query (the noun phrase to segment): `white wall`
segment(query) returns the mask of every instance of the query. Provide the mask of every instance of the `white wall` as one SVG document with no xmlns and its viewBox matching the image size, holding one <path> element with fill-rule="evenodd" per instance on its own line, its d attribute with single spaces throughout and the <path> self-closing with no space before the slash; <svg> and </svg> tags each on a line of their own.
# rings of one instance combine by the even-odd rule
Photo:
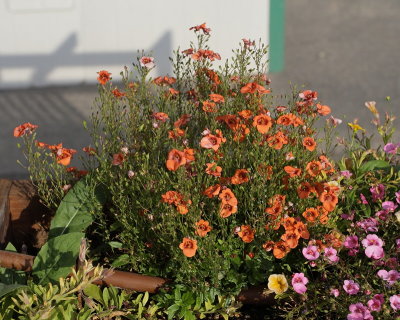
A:
<svg viewBox="0 0 400 320">
<path fill-rule="evenodd" d="M 222 55 L 222 59 L 229 57 L 232 49 L 237 47 L 242 38 L 259 39 L 268 44 L 269 0 L 204 0 L 200 1 L 188 0 L 151 0 L 145 1 L 126 0 L 0 0 L 0 89 L 8 88 L 67 84 L 96 83 L 97 71 L 104 69 L 113 73 L 113 78 L 117 80 L 124 65 L 130 66 L 137 55 L 137 50 L 153 51 L 157 66 L 153 75 L 172 73 L 168 58 L 179 45 L 182 50 L 189 47 L 190 41 L 195 40 L 193 32 L 187 29 L 192 26 L 206 22 L 211 29 L 211 48 Z"/>
</svg>

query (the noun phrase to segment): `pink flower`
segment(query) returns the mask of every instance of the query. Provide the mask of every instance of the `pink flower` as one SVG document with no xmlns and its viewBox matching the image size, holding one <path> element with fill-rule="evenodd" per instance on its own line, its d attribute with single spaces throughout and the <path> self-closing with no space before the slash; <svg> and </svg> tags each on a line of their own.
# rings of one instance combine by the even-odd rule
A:
<svg viewBox="0 0 400 320">
<path fill-rule="evenodd" d="M 342 244 L 348 249 L 357 248 L 359 247 L 358 238 L 356 235 L 346 236 L 344 243 Z"/>
<path fill-rule="evenodd" d="M 378 276 L 379 277 L 384 280 L 387 281 L 390 286 L 397 282 L 398 279 L 400 279 L 400 274 L 398 271 L 394 270 L 387 271 L 382 269 L 383 270 L 379 270 L 377 274 Z"/>
<path fill-rule="evenodd" d="M 377 260 L 383 258 L 384 254 L 384 251 L 382 247 L 384 243 L 377 235 L 373 234 L 369 234 L 363 241 L 362 239 L 362 243 L 365 249 L 365 253 L 367 257 L 372 258 Z"/>
<path fill-rule="evenodd" d="M 351 304 L 349 307 L 349 309 L 351 313 L 347 315 L 347 320 L 373 320 L 373 317 L 368 309 L 361 303 L 357 303 L 355 304 Z"/>
<path fill-rule="evenodd" d="M 341 124 L 342 122 L 342 120 L 338 118 L 334 118 L 333 116 L 329 116 L 331 117 L 326 120 L 329 125 L 336 127 L 336 126 Z"/>
<path fill-rule="evenodd" d="M 331 247 L 328 247 L 324 249 L 324 257 L 326 257 L 330 262 L 335 263 L 339 261 L 339 257 L 337 255 L 337 250 Z"/>
<path fill-rule="evenodd" d="M 333 287 L 330 291 L 330 294 L 334 296 L 334 297 L 338 297 L 340 293 L 338 289 L 334 288 Z"/>
<path fill-rule="evenodd" d="M 397 150 L 400 146 L 400 144 L 387 143 L 384 147 L 383 149 L 384 151 L 385 152 L 389 154 L 396 154 L 397 152 Z"/>
<path fill-rule="evenodd" d="M 385 210 L 392 212 L 398 207 L 394 202 L 390 201 L 386 201 L 382 203 L 382 208 Z"/>
<path fill-rule="evenodd" d="M 345 280 L 344 283 L 343 287 L 347 294 L 348 293 L 350 295 L 355 295 L 359 292 L 360 288 L 358 284 L 352 280 Z"/>
<path fill-rule="evenodd" d="M 400 191 L 399 191 L 395 193 L 396 198 L 396 202 L 400 204 Z"/>
<path fill-rule="evenodd" d="M 155 66 L 154 62 L 154 58 L 152 57 L 143 56 L 140 60 L 140 64 L 141 66 L 146 68 L 149 69 L 153 68 Z"/>
<path fill-rule="evenodd" d="M 381 309 L 382 304 L 384 303 L 384 299 L 383 294 L 375 294 L 374 297 L 367 302 L 367 305 L 370 311 L 374 311 L 379 312 Z"/>
<path fill-rule="evenodd" d="M 395 295 L 391 296 L 389 300 L 390 302 L 390 304 L 393 310 L 400 310 L 400 294 Z"/>
<path fill-rule="evenodd" d="M 304 248 L 303 248 L 302 252 L 304 257 L 308 260 L 314 260 L 318 259 L 319 255 L 318 248 L 315 246 L 309 245 L 308 247 Z"/>
<path fill-rule="evenodd" d="M 292 284 L 294 291 L 300 294 L 304 294 L 307 290 L 307 288 L 306 286 L 308 282 L 308 278 L 304 276 L 304 273 L 294 273 L 292 277 Z"/>
<path fill-rule="evenodd" d="M 372 195 L 373 201 L 382 200 L 384 198 L 385 192 L 385 188 L 383 184 L 379 184 L 375 186 L 370 188 L 370 191 Z"/>
<path fill-rule="evenodd" d="M 379 219 L 383 221 L 386 221 L 388 219 L 389 211 L 384 209 L 382 210 L 381 210 L 375 213 L 375 216 Z"/>
<path fill-rule="evenodd" d="M 348 179 L 353 175 L 350 171 L 346 170 L 342 171 L 340 171 L 341 176 L 346 177 L 344 178 Z"/>
<path fill-rule="evenodd" d="M 362 202 L 362 204 L 368 204 L 368 201 L 367 201 L 365 196 L 361 193 L 360 196 L 360 198 Z"/>
<path fill-rule="evenodd" d="M 357 227 L 359 227 L 365 231 L 368 232 L 377 232 L 378 230 L 378 221 L 374 218 L 368 218 L 361 221 L 357 222 Z"/>
</svg>

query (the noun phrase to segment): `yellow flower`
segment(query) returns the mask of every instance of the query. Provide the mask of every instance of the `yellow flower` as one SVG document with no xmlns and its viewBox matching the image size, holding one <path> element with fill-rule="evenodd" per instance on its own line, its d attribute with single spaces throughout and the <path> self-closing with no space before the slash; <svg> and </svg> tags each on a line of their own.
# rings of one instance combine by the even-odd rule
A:
<svg viewBox="0 0 400 320">
<path fill-rule="evenodd" d="M 273 274 L 269 276 L 268 281 L 268 289 L 272 290 L 275 294 L 281 294 L 286 291 L 288 290 L 288 284 L 287 280 L 283 274 Z"/>
<path fill-rule="evenodd" d="M 352 129 L 355 133 L 356 132 L 360 130 L 365 132 L 365 129 L 363 128 L 354 121 L 354 123 L 348 123 L 348 124 Z"/>
</svg>

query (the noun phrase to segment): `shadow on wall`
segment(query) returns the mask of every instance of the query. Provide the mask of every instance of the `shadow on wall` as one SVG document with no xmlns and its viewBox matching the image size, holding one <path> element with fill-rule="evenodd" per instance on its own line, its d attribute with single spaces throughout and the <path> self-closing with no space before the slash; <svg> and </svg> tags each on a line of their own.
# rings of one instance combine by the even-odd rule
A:
<svg viewBox="0 0 400 320">
<path fill-rule="evenodd" d="M 118 67 L 118 70 L 122 70 L 124 66 L 129 66 L 137 57 L 142 50 L 141 48 L 133 49 L 129 51 L 121 52 L 96 52 L 74 53 L 78 44 L 78 37 L 76 33 L 71 33 L 54 52 L 46 54 L 32 54 L 8 55 L 0 54 L 0 89 L 5 88 L 37 86 L 47 86 L 57 84 L 67 84 L 94 83 L 96 80 L 96 73 L 99 66 L 109 67 L 113 66 Z M 172 51 L 171 31 L 166 31 L 150 48 L 144 49 L 145 54 L 152 54 L 155 58 L 157 63 L 156 72 L 159 74 L 168 74 L 172 72 L 171 66 L 168 57 Z M 69 79 L 63 81 L 61 72 L 55 72 L 60 68 L 69 68 L 76 70 L 75 74 L 69 74 Z M 87 71 L 89 67 L 94 67 L 92 80 L 87 80 Z M 7 79 L 6 75 L 11 69 L 13 73 L 12 80 Z M 19 76 L 17 72 L 25 72 L 24 76 Z M 28 71 L 29 76 L 26 75 Z"/>
</svg>

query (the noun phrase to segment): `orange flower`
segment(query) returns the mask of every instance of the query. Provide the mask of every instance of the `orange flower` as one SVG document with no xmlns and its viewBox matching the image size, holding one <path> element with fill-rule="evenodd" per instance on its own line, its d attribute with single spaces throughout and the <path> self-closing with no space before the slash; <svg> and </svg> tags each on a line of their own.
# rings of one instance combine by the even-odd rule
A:
<svg viewBox="0 0 400 320">
<path fill-rule="evenodd" d="M 176 207 L 179 213 L 183 215 L 187 214 L 188 212 L 188 208 L 185 202 L 182 203 L 177 205 L 176 206 Z M 186 203 L 191 204 L 191 200 L 190 200 Z"/>
<path fill-rule="evenodd" d="M 331 110 L 329 106 L 325 105 L 317 104 L 316 107 L 317 107 L 317 111 L 320 115 L 325 116 L 330 114 L 331 112 Z"/>
<path fill-rule="evenodd" d="M 269 180 L 272 178 L 273 170 L 272 166 L 264 164 L 265 163 L 260 163 L 257 167 L 257 171 L 259 175 L 260 175 L 267 180 Z"/>
<path fill-rule="evenodd" d="M 196 60 L 208 59 L 211 61 L 217 60 L 221 60 L 221 56 L 217 53 L 211 50 L 209 50 L 199 49 L 198 51 L 193 53 L 191 56 L 192 59 L 198 61 Z"/>
<path fill-rule="evenodd" d="M 309 232 L 306 225 L 304 223 L 300 221 L 296 221 L 295 228 L 295 232 L 299 234 L 301 238 L 305 239 L 309 239 Z"/>
<path fill-rule="evenodd" d="M 210 100 L 211 100 L 216 103 L 224 103 L 225 101 L 224 97 L 222 95 L 213 93 L 209 95 Z"/>
<path fill-rule="evenodd" d="M 280 150 L 283 146 L 284 144 L 288 144 L 288 140 L 286 136 L 280 131 L 279 130 L 276 134 L 267 138 L 268 145 L 273 148 L 277 150 Z"/>
<path fill-rule="evenodd" d="M 217 177 L 221 176 L 222 168 L 219 166 L 214 162 L 210 163 L 207 163 L 206 165 L 207 167 L 205 172 L 210 175 L 216 176 Z"/>
<path fill-rule="evenodd" d="M 118 153 L 113 155 L 112 165 L 116 166 L 120 165 L 124 162 L 125 158 L 125 157 L 123 153 Z"/>
<path fill-rule="evenodd" d="M 116 87 L 112 92 L 114 96 L 114 97 L 119 98 L 126 96 L 126 93 L 119 91 L 118 87 L 117 89 Z"/>
<path fill-rule="evenodd" d="M 209 134 L 203 137 L 200 142 L 201 147 L 205 148 L 206 149 L 212 149 L 216 152 L 219 148 L 221 143 L 226 141 L 226 139 L 222 137 L 222 135 L 219 130 L 215 130 L 217 131 L 217 135 L 215 135 Z"/>
<path fill-rule="evenodd" d="M 32 124 L 28 122 L 29 123 L 25 123 L 15 128 L 13 133 L 14 135 L 14 137 L 21 137 L 28 134 L 32 134 L 35 129 L 39 127 L 36 125 L 32 125 Z"/>
<path fill-rule="evenodd" d="M 293 124 L 293 117 L 292 119 L 293 114 L 283 114 L 285 115 L 281 115 L 277 120 L 277 124 L 281 125 L 288 126 L 292 124 Z"/>
<path fill-rule="evenodd" d="M 195 151 L 194 149 L 186 148 L 185 148 L 183 152 L 184 152 L 184 155 L 186 159 L 186 163 L 191 163 L 189 162 L 195 161 L 195 155 L 194 157 Z"/>
<path fill-rule="evenodd" d="M 265 134 L 268 132 L 272 125 L 272 118 L 267 115 L 263 114 L 262 114 L 255 116 L 253 120 L 253 126 L 257 128 L 258 132 Z"/>
<path fill-rule="evenodd" d="M 196 227 L 196 234 L 200 236 L 201 237 L 205 237 L 209 231 L 210 232 L 212 229 L 212 228 L 209 224 L 209 222 L 202 219 L 195 223 Z"/>
<path fill-rule="evenodd" d="M 310 176 L 314 177 L 318 176 L 322 169 L 322 166 L 320 161 L 312 161 L 308 163 L 306 167 L 307 172 Z"/>
<path fill-rule="evenodd" d="M 156 78 L 152 81 L 157 85 L 171 85 L 175 83 L 176 81 L 176 79 L 172 77 L 164 76 L 160 76 Z"/>
<path fill-rule="evenodd" d="M 221 188 L 222 187 L 218 184 L 211 186 L 206 189 L 203 193 L 205 195 L 210 198 L 215 197 L 213 196 L 218 196 L 220 192 Z"/>
<path fill-rule="evenodd" d="M 226 115 L 216 117 L 216 120 L 219 121 L 224 121 L 229 128 L 234 131 L 236 131 L 239 127 L 240 122 L 239 121 L 238 117 L 237 116 L 228 114 Z"/>
<path fill-rule="evenodd" d="M 179 247 L 183 252 L 183 254 L 187 257 L 192 257 L 196 254 L 197 246 L 197 241 L 189 238 L 183 238 L 182 244 L 181 242 L 179 246 Z"/>
<path fill-rule="evenodd" d="M 252 93 L 250 94 L 256 93 L 261 95 L 265 94 L 270 93 L 270 90 L 265 89 L 264 87 L 254 82 L 251 82 L 242 87 L 240 91 L 242 93 Z"/>
<path fill-rule="evenodd" d="M 244 169 L 237 169 L 233 177 L 231 179 L 231 183 L 234 184 L 240 184 L 245 183 L 249 181 L 248 172 L 248 170 Z"/>
<path fill-rule="evenodd" d="M 89 155 L 95 155 L 96 153 L 96 149 L 95 149 L 91 147 L 83 147 L 83 149 L 82 150 Z"/>
<path fill-rule="evenodd" d="M 154 112 L 152 115 L 153 118 L 157 120 L 162 122 L 166 122 L 169 118 L 168 114 L 161 112 Z"/>
<path fill-rule="evenodd" d="M 338 196 L 332 191 L 329 192 L 323 191 L 318 199 L 322 202 L 323 208 L 329 212 L 333 211 L 334 210 L 336 205 L 338 202 Z"/>
<path fill-rule="evenodd" d="M 194 30 L 196 32 L 201 31 L 205 34 L 208 35 L 211 30 L 211 29 L 206 27 L 206 23 L 202 23 L 204 24 L 199 25 L 189 28 L 189 30 Z"/>
<path fill-rule="evenodd" d="M 180 151 L 176 149 L 173 149 L 169 152 L 168 157 L 166 163 L 166 165 L 167 169 L 171 171 L 175 171 L 181 166 L 185 165 L 187 161 L 186 162 L 186 158 L 184 152 Z"/>
<path fill-rule="evenodd" d="M 101 85 L 105 85 L 111 78 L 111 73 L 108 72 L 104 70 L 101 71 L 96 73 L 99 75 L 97 79 L 98 81 Z"/>
<path fill-rule="evenodd" d="M 178 128 L 188 123 L 191 117 L 191 115 L 187 114 L 183 114 L 178 120 L 174 122 L 174 127 Z"/>
<path fill-rule="evenodd" d="M 179 91 L 172 88 L 170 88 L 169 87 L 168 92 L 170 96 L 175 96 L 179 94 Z"/>
<path fill-rule="evenodd" d="M 239 237 L 244 241 L 242 242 L 248 243 L 252 242 L 254 239 L 254 237 L 255 231 L 251 229 L 252 228 L 248 225 L 242 225 L 239 232 L 238 233 Z"/>
<path fill-rule="evenodd" d="M 221 198 L 222 203 L 231 204 L 229 205 L 236 206 L 238 202 L 237 199 L 231 190 L 232 189 L 227 188 L 223 190 L 222 190 L 220 194 L 219 195 L 220 200 Z"/>
<path fill-rule="evenodd" d="M 73 149 L 61 148 L 55 152 L 57 163 L 62 164 L 60 165 L 68 166 L 70 163 L 72 159 L 73 153 L 74 155 L 77 151 Z"/>
<path fill-rule="evenodd" d="M 307 208 L 302 214 L 305 219 L 309 222 L 315 222 L 319 214 L 318 210 L 314 208 Z"/>
<path fill-rule="evenodd" d="M 175 205 L 181 203 L 183 196 L 179 193 L 175 191 L 168 191 L 160 197 L 162 197 L 162 202 Z"/>
<path fill-rule="evenodd" d="M 290 251 L 290 247 L 283 241 L 279 241 L 274 244 L 273 253 L 273 254 L 277 259 L 281 259 L 286 256 L 286 254 Z"/>
<path fill-rule="evenodd" d="M 237 212 L 237 205 L 231 205 L 230 203 L 226 203 L 222 202 L 221 205 L 220 211 L 220 215 L 222 218 L 226 218 L 233 214 Z"/>
<path fill-rule="evenodd" d="M 235 134 L 233 138 L 234 141 L 242 142 L 250 132 L 250 129 L 244 124 L 239 124 L 238 128 L 235 130 Z"/>
<path fill-rule="evenodd" d="M 268 252 L 272 250 L 273 250 L 275 243 L 272 241 L 266 241 L 262 246 L 264 250 Z"/>
<path fill-rule="evenodd" d="M 278 215 L 282 212 L 283 208 L 282 204 L 279 202 L 275 202 L 271 207 L 267 207 L 265 210 L 265 212 L 271 215 L 276 219 Z"/>
<path fill-rule="evenodd" d="M 207 100 L 202 102 L 203 106 L 203 108 L 202 106 L 203 111 L 208 112 L 216 112 L 216 110 L 217 112 L 216 103 L 215 103 Z"/>
<path fill-rule="evenodd" d="M 168 134 L 168 138 L 173 139 L 175 139 L 173 140 L 180 138 L 178 137 L 183 137 L 185 135 L 185 131 L 179 128 L 174 128 L 174 129 L 169 131 Z"/>
<path fill-rule="evenodd" d="M 244 119 L 246 120 L 251 118 L 252 116 L 252 111 L 250 110 L 243 110 L 239 112 L 238 111 L 239 116 L 240 116 Z"/>
<path fill-rule="evenodd" d="M 316 147 L 316 143 L 313 138 L 309 137 L 305 137 L 303 140 L 303 145 L 306 149 L 310 151 L 314 151 L 314 150 Z"/>
<path fill-rule="evenodd" d="M 320 156 L 319 157 L 322 166 L 322 170 L 326 173 L 333 173 L 335 170 L 333 165 L 326 156 L 322 155 Z"/>
<path fill-rule="evenodd" d="M 302 182 L 298 188 L 297 187 L 297 192 L 300 199 L 303 199 L 308 198 L 311 192 L 315 192 L 315 189 L 307 182 Z"/>
<path fill-rule="evenodd" d="M 215 71 L 208 69 L 206 69 L 206 75 L 209 79 L 212 82 L 216 85 L 219 85 L 221 82 L 218 75 Z"/>
<path fill-rule="evenodd" d="M 289 166 L 285 166 L 284 169 L 285 172 L 288 173 L 290 178 L 296 177 L 301 175 L 302 171 L 301 169 L 295 167 Z"/>
<path fill-rule="evenodd" d="M 297 247 L 298 245 L 298 240 L 300 239 L 300 235 L 298 233 L 294 232 L 287 232 L 281 236 L 281 240 L 283 240 L 290 249 L 293 249 Z"/>
<path fill-rule="evenodd" d="M 328 222 L 329 218 L 328 216 L 329 212 L 325 209 L 324 210 L 323 206 L 317 206 L 317 209 L 319 213 L 319 219 L 321 223 L 322 224 L 326 224 Z"/>
</svg>

